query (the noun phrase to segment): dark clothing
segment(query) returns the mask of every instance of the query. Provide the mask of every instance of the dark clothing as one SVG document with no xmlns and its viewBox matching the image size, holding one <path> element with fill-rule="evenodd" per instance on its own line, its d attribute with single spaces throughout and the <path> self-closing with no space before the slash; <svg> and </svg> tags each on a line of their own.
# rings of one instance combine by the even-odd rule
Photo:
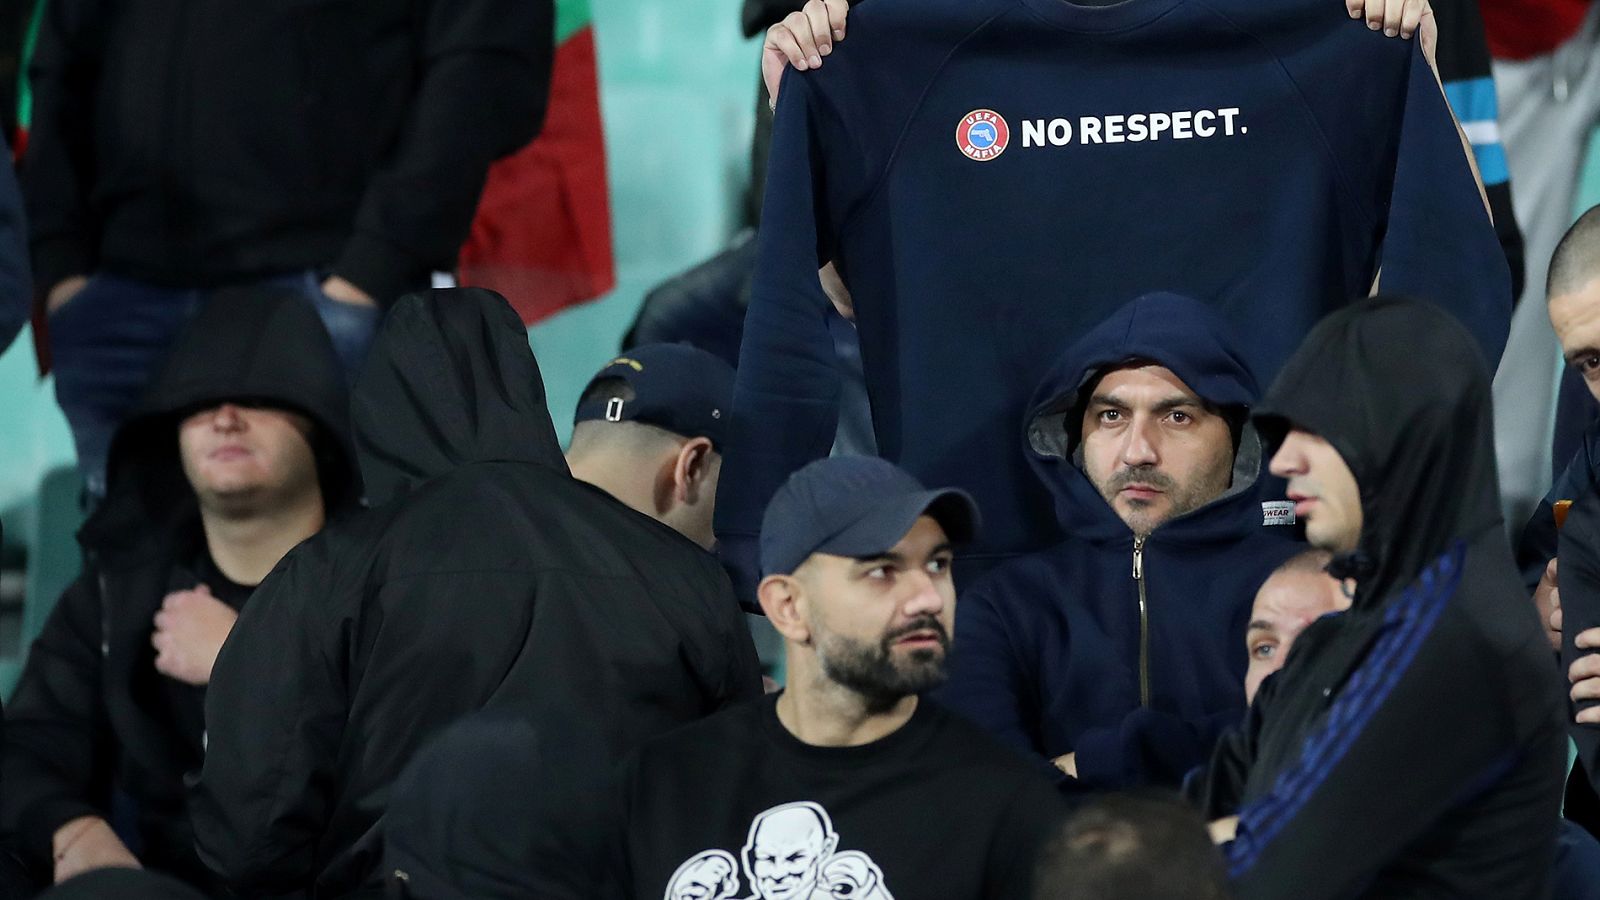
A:
<svg viewBox="0 0 1600 900">
<path fill-rule="evenodd" d="M 121 869 L 101 869 L 82 874 L 41 895 L 41 900 L 143 900 L 205 900 L 205 895 L 182 883 L 153 872 Z"/>
<path fill-rule="evenodd" d="M 763 507 L 786 476 L 830 448 L 840 393 L 816 270 L 821 261 L 835 261 L 853 295 L 879 452 L 928 484 L 961 486 L 978 499 L 987 526 L 967 558 L 1042 550 L 1063 538 L 1013 436 L 1028 398 L 1058 349 L 1135 295 L 1174 290 L 1214 304 L 1241 330 L 1243 354 L 1264 378 L 1273 375 L 1318 317 L 1369 291 L 1380 265 L 1384 287 L 1438 299 L 1468 325 L 1486 359 L 1499 360 L 1512 310 L 1507 267 L 1434 76 L 1412 43 L 1375 36 L 1328 0 L 1156 0 L 1092 8 L 1056 0 L 872 0 L 853 11 L 847 40 L 820 70 L 787 73 L 778 109 L 754 283 L 735 394 L 733 427 L 716 511 L 717 533 L 732 564 L 748 566 Z"/>
<path fill-rule="evenodd" d="M 27 232 L 23 212 L 23 204 L 11 162 L 11 152 L 4 139 L 0 136 L 0 354 L 7 349 L 28 320 L 30 311 L 29 297 L 31 292 L 29 259 L 27 249 Z"/>
<path fill-rule="evenodd" d="M 1439 33 L 1436 54 L 1436 66 L 1450 106 L 1470 140 L 1492 214 L 1493 223 L 1511 273 L 1513 300 L 1522 297 L 1525 275 L 1524 242 L 1516 220 L 1511 197 L 1510 173 L 1498 130 L 1498 100 L 1492 75 L 1490 54 L 1478 0 L 1440 0 L 1431 4 Z"/>
<path fill-rule="evenodd" d="M 385 866 L 391 895 L 406 900 L 517 900 L 558 896 L 593 896 L 594 868 L 571 855 L 541 856 L 550 823 L 560 819 L 560 791 L 551 789 L 577 760 L 559 751 L 560 740 L 541 741 L 538 731 L 525 720 L 476 714 L 455 724 L 417 753 L 396 783 L 384 818 Z"/>
<path fill-rule="evenodd" d="M 1379 297 L 1332 315 L 1315 329 L 1263 400 L 1256 421 L 1266 434 L 1301 428 L 1329 440 L 1355 476 L 1363 516 L 1358 551 L 1336 557 L 1329 572 L 1358 579 L 1351 610 L 1314 621 L 1296 640 L 1283 669 L 1265 681 L 1242 728 L 1223 739 L 1197 792 L 1209 817 L 1239 815 L 1238 837 L 1225 847 L 1237 898 L 1406 896 L 1537 898 L 1549 895 L 1565 766 L 1564 705 L 1542 630 L 1518 580 L 1500 523 L 1487 369 L 1470 336 L 1452 317 L 1428 303 Z"/>
<path fill-rule="evenodd" d="M 1517 546 L 1516 559 L 1524 584 L 1530 593 L 1536 588 L 1550 560 L 1556 558 L 1559 534 L 1554 515 L 1554 504 L 1561 500 L 1573 501 L 1594 493 L 1600 471 L 1600 421 L 1596 421 L 1584 433 L 1578 450 L 1555 480 L 1550 491 L 1539 503 L 1524 528 Z M 1571 631 L 1571 627 L 1564 621 L 1565 630 Z"/>
<path fill-rule="evenodd" d="M 1046 779 L 983 733 L 925 698 L 904 727 L 873 743 L 852 747 L 817 747 L 798 740 L 778 719 L 775 697 L 766 697 L 649 743 L 622 769 L 618 873 L 625 899 L 769 896 L 794 884 L 767 880 L 793 877 L 800 885 L 817 884 L 819 894 L 799 886 L 793 897 L 914 898 L 1015 900 L 1028 897 L 1036 849 L 1059 820 L 1063 804 Z M 744 892 L 715 893 L 725 883 L 738 887 L 742 871 Z M 692 884 L 710 889 L 694 894 Z"/>
<path fill-rule="evenodd" d="M 540 126 L 552 60 L 553 3 L 548 0 L 422 0 L 410 3 L 313 3 L 267 0 L 227 9 L 182 0 L 49 0 L 44 11 L 30 74 L 34 93 L 32 130 L 23 170 L 38 288 L 46 291 L 64 277 L 101 270 L 176 287 L 212 287 L 300 269 L 330 269 L 387 305 L 403 290 L 426 286 L 430 270 L 452 269 L 492 161 L 528 143 Z"/>
<path fill-rule="evenodd" d="M 1566 673 L 1578 658 L 1591 654 L 1594 650 L 1579 650 L 1575 644 L 1576 637 L 1585 630 L 1600 627 L 1600 495 L 1591 487 L 1578 493 L 1559 534 L 1559 575 L 1563 631 L 1560 671 Z M 1569 729 L 1578 751 L 1578 761 L 1593 785 L 1600 785 L 1600 726 L 1571 723 Z M 1577 702 L 1573 713 L 1594 707 L 1598 701 Z"/>
<path fill-rule="evenodd" d="M 597 782 L 637 742 L 760 692 L 759 668 L 743 618 L 714 559 L 686 538 L 568 475 L 547 411 L 541 378 L 520 320 L 499 295 L 476 288 L 409 296 L 390 312 L 352 401 L 359 449 L 371 496 L 389 503 L 296 549 L 261 587 L 217 661 L 207 703 L 210 749 L 193 799 L 200 855 L 237 890 L 252 894 L 304 890 L 335 897 L 375 884 L 383 851 L 380 824 L 391 786 L 418 747 L 451 722 L 478 709 L 518 716 L 561 738 L 560 751 L 591 765 L 555 786 L 572 818 L 549 830 L 554 840 L 586 828 Z"/>
<path fill-rule="evenodd" d="M 317 426 L 311 442 L 330 516 L 354 507 L 361 490 L 350 443 L 344 378 L 327 335 L 314 311 L 294 295 L 235 290 L 223 292 L 182 337 L 138 414 L 122 427 L 113 445 L 109 494 L 78 535 L 86 555 L 85 570 L 61 597 L 29 654 L 8 712 L 11 720 L 4 746 L 0 824 L 42 878 L 51 873 L 51 837 L 61 825 L 82 815 L 99 815 L 118 827 L 119 835 L 145 865 L 203 886 L 212 880 L 195 855 L 182 779 L 201 765 L 204 723 L 199 714 L 199 690 L 177 682 L 154 669 L 153 620 L 167 594 L 209 582 L 220 599 L 241 604 L 249 589 L 220 582 L 205 549 L 196 498 L 182 471 L 176 434 L 183 416 L 223 399 L 254 400 L 307 415 Z"/>
<path fill-rule="evenodd" d="M 1270 573 L 1301 546 L 1291 539 L 1293 517 L 1278 503 L 1264 504 L 1262 453 L 1254 428 L 1242 432 L 1230 490 L 1208 504 L 1162 525 L 1141 541 L 1089 481 L 1074 450 L 1087 394 L 1106 367 L 1131 359 L 1151 360 L 1170 369 L 1201 398 L 1240 417 L 1258 397 L 1256 381 L 1236 349 L 1224 322 L 1197 300 L 1152 294 L 1129 304 L 1066 351 L 1034 395 L 1025 441 L 1035 471 L 1055 496 L 1060 527 L 1072 537 L 1049 550 L 1008 562 L 961 595 L 950 679 L 940 699 L 1021 752 L 1050 759 L 1075 751 L 1080 784 L 1098 789 L 1148 784 L 1178 785 L 1185 773 L 1204 762 L 1222 729 L 1237 724 L 1244 708 L 1245 634 L 1254 594 Z"/>
</svg>

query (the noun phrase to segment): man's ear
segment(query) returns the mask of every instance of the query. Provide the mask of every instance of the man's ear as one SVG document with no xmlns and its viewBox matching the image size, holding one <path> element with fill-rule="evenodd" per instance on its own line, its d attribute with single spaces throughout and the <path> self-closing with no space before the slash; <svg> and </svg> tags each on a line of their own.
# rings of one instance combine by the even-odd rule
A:
<svg viewBox="0 0 1600 900">
<path fill-rule="evenodd" d="M 800 581 L 792 575 L 769 575 L 760 582 L 757 589 L 758 600 L 770 623 L 787 640 L 803 645 L 809 643 L 811 635 L 804 613 L 804 588 Z"/>
<path fill-rule="evenodd" d="M 679 504 L 691 505 L 697 503 L 707 492 L 711 474 L 714 468 L 714 452 L 711 441 L 704 437 L 696 437 L 688 440 L 680 449 L 676 458 L 673 476 L 675 498 Z"/>
</svg>

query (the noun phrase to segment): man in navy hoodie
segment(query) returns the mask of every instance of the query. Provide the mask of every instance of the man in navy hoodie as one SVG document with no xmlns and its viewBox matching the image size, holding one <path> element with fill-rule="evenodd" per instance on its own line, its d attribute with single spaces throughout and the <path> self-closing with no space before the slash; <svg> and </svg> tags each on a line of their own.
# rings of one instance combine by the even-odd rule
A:
<svg viewBox="0 0 1600 900">
<path fill-rule="evenodd" d="M 1026 456 L 1053 494 L 1065 542 L 999 567 L 963 595 L 956 622 L 958 645 L 942 700 L 1019 749 L 1048 758 L 1085 787 L 1114 788 L 1145 784 L 1176 785 L 1187 771 L 1205 761 L 1214 738 L 1244 710 L 1242 642 L 1253 596 L 1269 574 L 1298 548 L 1289 536 L 1293 515 L 1286 503 L 1261 502 L 1262 446 L 1247 418 L 1259 388 L 1220 315 L 1204 303 L 1171 294 L 1148 294 L 1127 304 L 1069 348 L 1036 392 L 1026 421 Z"/>
</svg>

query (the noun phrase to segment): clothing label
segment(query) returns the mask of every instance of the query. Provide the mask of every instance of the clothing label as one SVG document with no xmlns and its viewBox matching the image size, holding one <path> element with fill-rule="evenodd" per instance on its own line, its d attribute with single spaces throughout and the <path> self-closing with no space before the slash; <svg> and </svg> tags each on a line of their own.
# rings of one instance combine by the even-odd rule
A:
<svg viewBox="0 0 1600 900">
<path fill-rule="evenodd" d="M 692 856 L 676 869 L 665 891 L 664 900 L 824 900 L 893 900 L 880 868 L 865 854 L 858 851 L 837 852 L 839 837 L 826 810 L 816 803 L 805 801 L 784 804 L 767 809 L 754 818 L 739 861 L 723 849 L 706 849 Z M 741 892 L 741 873 L 746 887 Z"/>
<path fill-rule="evenodd" d="M 1263 526 L 1293 526 L 1296 522 L 1294 510 L 1294 503 L 1289 501 L 1262 501 L 1263 521 Z"/>
</svg>

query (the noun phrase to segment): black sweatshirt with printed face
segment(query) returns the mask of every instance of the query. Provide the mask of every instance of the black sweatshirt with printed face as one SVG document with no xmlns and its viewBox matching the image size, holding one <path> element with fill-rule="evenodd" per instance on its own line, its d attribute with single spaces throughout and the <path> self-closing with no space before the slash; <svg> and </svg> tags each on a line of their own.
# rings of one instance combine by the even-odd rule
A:
<svg viewBox="0 0 1600 900">
<path fill-rule="evenodd" d="M 1317 620 L 1299 636 L 1282 670 L 1266 680 L 1243 727 L 1221 742 L 1197 792 L 1210 816 L 1238 815 L 1238 837 L 1226 847 L 1236 898 L 1466 897 L 1502 900 L 1547 897 L 1565 772 L 1564 701 L 1546 640 L 1515 569 L 1499 515 L 1487 370 L 1469 335 L 1443 311 L 1425 302 L 1378 297 L 1332 315 L 1315 329 L 1257 408 L 1257 427 L 1270 436 L 1292 426 L 1319 435 L 1337 449 L 1359 486 L 1363 519 L 1358 550 L 1335 560 L 1337 572 L 1357 578 L 1351 610 Z M 1305 476 L 1312 486 L 1331 483 L 1319 466 Z"/>
<path fill-rule="evenodd" d="M 820 747 L 802 743 L 779 722 L 775 697 L 741 705 L 646 745 L 623 769 L 616 868 L 623 882 L 619 896 L 644 900 L 683 900 L 851 898 L 857 900 L 936 898 L 940 900 L 1014 900 L 1027 897 L 1037 847 L 1061 815 L 1062 802 L 1048 781 L 1020 758 L 971 725 L 924 698 L 907 724 L 887 737 L 861 747 Z"/>
</svg>

